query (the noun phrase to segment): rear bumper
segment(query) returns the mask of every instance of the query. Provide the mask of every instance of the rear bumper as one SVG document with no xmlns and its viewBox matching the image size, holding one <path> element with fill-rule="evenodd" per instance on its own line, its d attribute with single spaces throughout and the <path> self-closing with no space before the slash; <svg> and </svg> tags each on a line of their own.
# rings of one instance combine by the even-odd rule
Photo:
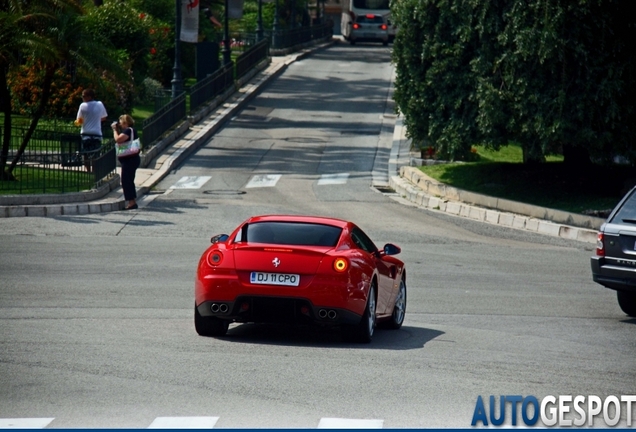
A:
<svg viewBox="0 0 636 432">
<path fill-rule="evenodd" d="M 196 306 L 200 316 L 215 317 L 235 322 L 310 324 L 322 326 L 354 325 L 360 322 L 361 316 L 345 309 L 339 308 L 316 306 L 308 299 L 294 298 L 253 296 L 241 296 L 232 301 L 206 301 Z"/>
<path fill-rule="evenodd" d="M 623 268 L 605 265 L 605 257 L 592 256 L 591 259 L 591 268 L 593 281 L 608 288 L 615 290 L 636 293 L 636 269 L 630 268 Z"/>
<path fill-rule="evenodd" d="M 389 41 L 389 35 L 387 34 L 379 34 L 371 36 L 366 36 L 362 33 L 351 32 L 350 37 L 349 35 L 350 40 L 358 41 L 362 41 L 362 42 L 366 41 L 387 42 Z"/>
</svg>

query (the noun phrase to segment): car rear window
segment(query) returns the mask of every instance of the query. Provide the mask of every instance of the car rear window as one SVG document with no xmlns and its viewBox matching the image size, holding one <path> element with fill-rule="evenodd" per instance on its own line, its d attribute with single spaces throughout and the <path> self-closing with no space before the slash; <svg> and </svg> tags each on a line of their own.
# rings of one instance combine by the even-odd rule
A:
<svg viewBox="0 0 636 432">
<path fill-rule="evenodd" d="M 614 216 L 610 222 L 613 223 L 620 223 L 626 220 L 631 221 L 631 222 L 636 221 L 636 191 L 632 190 L 629 195 L 620 208 Z"/>
<path fill-rule="evenodd" d="M 328 225 L 309 223 L 287 222 L 260 222 L 250 224 L 244 228 L 242 241 L 270 244 L 287 245 L 312 246 L 323 246 L 332 247 L 336 246 L 342 232 L 341 228 Z"/>
<path fill-rule="evenodd" d="M 382 17 L 382 16 L 377 15 L 370 17 L 365 15 L 361 15 L 356 18 L 356 22 L 361 23 L 373 23 L 382 24 L 384 21 Z"/>
</svg>

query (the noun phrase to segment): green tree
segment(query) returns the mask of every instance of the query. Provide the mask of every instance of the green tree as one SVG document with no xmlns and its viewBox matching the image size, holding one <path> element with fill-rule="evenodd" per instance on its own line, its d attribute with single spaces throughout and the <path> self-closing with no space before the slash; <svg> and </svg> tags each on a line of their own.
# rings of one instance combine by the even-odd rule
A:
<svg viewBox="0 0 636 432">
<path fill-rule="evenodd" d="M 393 59 L 396 65 L 395 101 L 403 114 L 408 136 L 421 145 L 433 146 L 439 155 L 452 160 L 463 159 L 469 154 L 471 145 L 479 138 L 479 130 L 475 127 L 478 110 L 475 92 L 475 78 L 470 66 L 477 51 L 476 36 L 473 30 L 475 16 L 471 3 L 466 1 L 442 2 L 431 0 L 401 0 L 392 4 L 392 16 L 399 28 L 394 44 Z"/>
<path fill-rule="evenodd" d="M 633 105 L 636 85 L 634 69 L 635 51 L 629 45 L 634 39 L 636 28 L 626 0 L 583 0 L 576 2 L 557 0 L 462 0 L 441 2 L 429 0 L 401 0 L 392 3 L 392 15 L 399 29 L 394 46 L 393 57 L 397 71 L 395 98 L 399 110 L 404 116 L 408 136 L 416 142 L 428 142 L 442 152 L 458 159 L 470 144 L 481 143 L 495 149 L 514 141 L 521 144 L 526 162 L 542 161 L 547 154 L 563 153 L 567 162 L 590 161 L 589 155 L 598 160 L 617 154 L 627 156 L 636 161 L 634 144 L 635 112 Z"/>
<path fill-rule="evenodd" d="M 613 154 L 633 155 L 634 117 L 633 97 L 634 93 L 633 55 L 634 25 L 624 18 L 630 16 L 626 1 L 598 0 L 583 0 L 575 3 L 552 0 L 536 0 L 527 2 L 513 1 L 510 8 L 501 11 L 505 25 L 496 41 L 499 53 L 494 60 L 492 73 L 483 80 L 480 96 L 506 115 L 502 115 L 491 108 L 483 118 L 482 128 L 494 140 L 499 140 L 502 129 L 508 139 L 521 142 L 524 149 L 524 159 L 529 162 L 543 160 L 544 155 L 563 153 L 567 162 L 589 162 L 590 153 L 595 159 L 605 159 Z"/>
</svg>

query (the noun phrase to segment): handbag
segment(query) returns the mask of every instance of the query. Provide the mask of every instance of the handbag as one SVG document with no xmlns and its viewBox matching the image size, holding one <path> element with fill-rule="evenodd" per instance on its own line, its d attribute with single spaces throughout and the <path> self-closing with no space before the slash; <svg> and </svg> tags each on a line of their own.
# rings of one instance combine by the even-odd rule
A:
<svg viewBox="0 0 636 432">
<path fill-rule="evenodd" d="M 139 153 L 141 149 L 141 144 L 139 138 L 135 138 L 134 140 L 131 139 L 125 142 L 121 143 L 116 143 L 115 147 L 116 149 L 116 155 L 118 158 L 123 157 L 134 155 Z M 131 127 L 131 136 L 136 135 Z"/>
</svg>

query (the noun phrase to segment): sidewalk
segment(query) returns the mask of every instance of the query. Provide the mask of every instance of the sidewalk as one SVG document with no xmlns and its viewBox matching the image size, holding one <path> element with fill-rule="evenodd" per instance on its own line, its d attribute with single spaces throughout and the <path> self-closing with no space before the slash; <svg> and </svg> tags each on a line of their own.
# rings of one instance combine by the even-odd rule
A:
<svg viewBox="0 0 636 432">
<path fill-rule="evenodd" d="M 403 199 L 417 206 L 511 228 L 527 230 L 553 236 L 590 243 L 596 243 L 596 234 L 604 219 L 559 211 L 467 192 L 439 183 L 428 177 L 415 167 L 410 154 L 410 141 L 406 138 L 402 120 L 398 118 L 395 126 L 389 164 L 389 182 L 387 186 Z M 334 43 L 328 42 L 291 54 L 273 58 L 242 80 L 237 90 L 231 90 L 194 115 L 142 156 L 142 168 L 138 168 L 135 182 L 137 186 L 138 202 L 142 209 L 151 199 L 147 193 L 175 167 L 207 141 L 233 116 L 241 110 L 257 94 L 258 90 L 283 72 L 289 65 L 313 52 Z M 0 196 L 0 218 L 7 217 L 81 215 L 124 210 L 125 203 L 117 175 L 99 189 L 85 192 L 56 195 Z"/>
</svg>

